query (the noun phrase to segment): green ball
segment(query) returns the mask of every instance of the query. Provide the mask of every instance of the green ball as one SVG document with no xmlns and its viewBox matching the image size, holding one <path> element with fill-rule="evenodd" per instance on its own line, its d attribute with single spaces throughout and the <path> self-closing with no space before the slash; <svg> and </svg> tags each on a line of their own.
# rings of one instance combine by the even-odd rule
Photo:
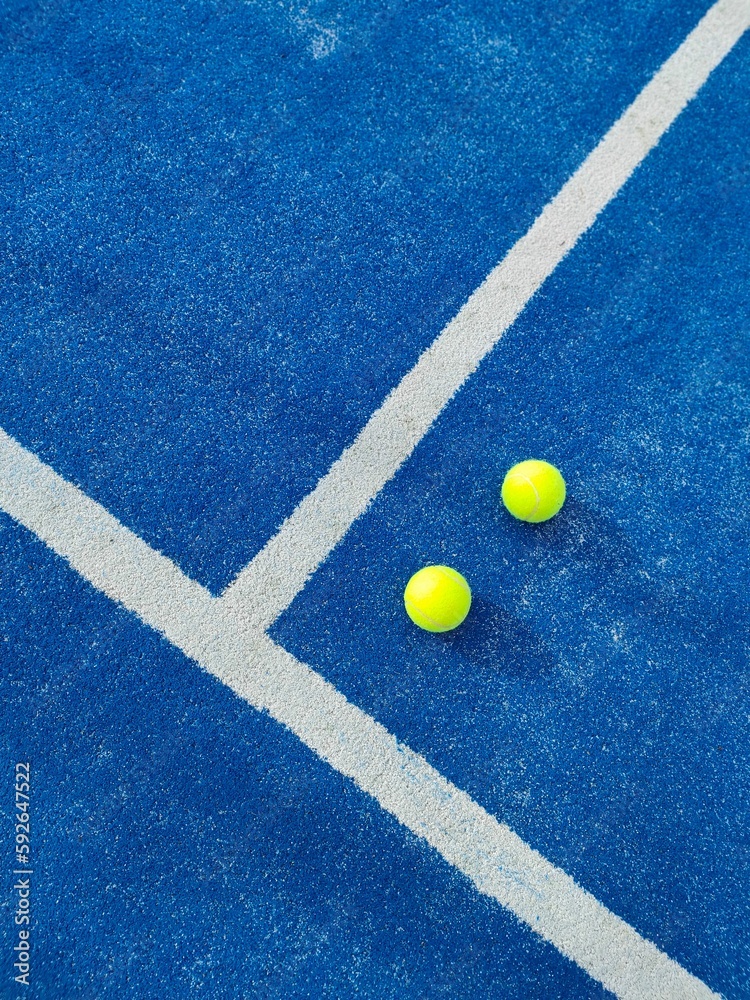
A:
<svg viewBox="0 0 750 1000">
<path fill-rule="evenodd" d="M 429 632 L 438 633 L 452 630 L 462 623 L 468 614 L 471 603 L 471 591 L 465 578 L 452 568 L 442 565 L 426 566 L 413 575 L 406 586 L 404 594 L 404 602 L 407 614 L 416 625 Z"/>
<path fill-rule="evenodd" d="M 557 468 L 545 461 L 531 459 L 516 464 L 508 471 L 503 482 L 501 492 L 503 502 L 510 513 L 517 518 L 526 522 L 537 523 L 545 521 L 554 516 L 560 509 L 565 501 L 566 493 L 565 481 Z"/>
</svg>

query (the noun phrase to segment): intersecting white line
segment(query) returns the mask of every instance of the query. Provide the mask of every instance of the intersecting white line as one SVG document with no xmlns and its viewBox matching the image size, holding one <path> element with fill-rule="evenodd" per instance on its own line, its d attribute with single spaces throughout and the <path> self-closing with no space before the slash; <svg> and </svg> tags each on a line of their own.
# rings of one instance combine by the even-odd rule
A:
<svg viewBox="0 0 750 1000">
<path fill-rule="evenodd" d="M 641 92 L 519 240 L 376 411 L 354 441 L 223 594 L 226 606 L 251 627 L 267 629 L 291 602 L 326 557 L 417 446 L 446 405 L 508 329 L 538 289 L 589 228 L 750 25 L 749 0 L 719 0 Z"/>
<path fill-rule="evenodd" d="M 41 539 L 95 587 L 139 617 L 258 710 L 268 712 L 336 770 L 350 778 L 412 832 L 435 848 L 448 862 L 469 877 L 480 891 L 495 899 L 622 1000 L 717 1000 L 719 996 L 653 945 L 439 773 L 425 759 L 402 744 L 380 724 L 350 702 L 327 681 L 261 633 L 241 629 L 219 599 L 185 576 L 172 562 L 146 544 L 93 500 L 60 476 L 0 429 L 0 507 Z"/>
<path fill-rule="evenodd" d="M 263 630 L 278 616 L 427 432 L 435 418 L 682 110 L 750 24 L 750 0 L 719 0 L 614 126 L 533 225 L 376 412 L 357 439 L 220 599 L 213 597 L 86 496 L 0 430 L 0 506 L 72 565 L 86 580 L 137 615 L 257 709 L 265 711 L 296 734 L 314 752 L 372 796 L 411 831 L 431 844 L 444 858 L 622 1000 L 716 1000 L 718 995 L 655 947 L 460 790 L 317 674 L 270 640 Z"/>
</svg>

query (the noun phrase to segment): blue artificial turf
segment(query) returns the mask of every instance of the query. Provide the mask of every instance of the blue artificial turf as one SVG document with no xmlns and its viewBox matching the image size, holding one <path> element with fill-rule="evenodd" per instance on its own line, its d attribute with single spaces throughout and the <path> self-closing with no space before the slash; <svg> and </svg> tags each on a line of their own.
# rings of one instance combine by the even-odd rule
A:
<svg viewBox="0 0 750 1000">
<path fill-rule="evenodd" d="M 152 3 L 4 3 L 0 61 L 0 238 L 0 425 L 216 594 L 257 551 L 707 8 L 708 2 L 543 3 Z M 748 39 L 744 40 L 533 302 L 409 460 L 273 629 L 276 637 L 624 918 L 729 1000 L 750 997 L 748 911 L 748 533 L 750 445 Z M 95 592 L 28 533 L 0 514 L 0 737 L 8 790 L 17 758 L 33 763 L 34 981 L 29 998 L 122 998 L 519 998 L 604 997 L 604 991 L 470 884 L 274 722 L 256 713 L 132 617 Z M 451 636 L 425 636 L 408 623 L 399 603 L 406 578 L 424 562 L 449 562 L 468 576 L 476 596 L 470 619 Z M 498 487 L 507 466 L 532 454 L 557 462 L 568 479 L 569 499 L 557 520 L 535 528 L 513 522 L 499 507 Z M 0 941 L 7 957 L 15 934 L 9 864 L 0 905 Z M 18 1000 L 5 961 L 0 997 Z"/>
</svg>

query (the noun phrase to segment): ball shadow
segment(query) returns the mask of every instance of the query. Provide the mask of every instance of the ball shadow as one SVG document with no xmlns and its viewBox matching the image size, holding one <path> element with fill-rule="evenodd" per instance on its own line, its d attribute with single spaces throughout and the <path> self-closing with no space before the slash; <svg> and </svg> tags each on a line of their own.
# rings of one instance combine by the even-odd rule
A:
<svg viewBox="0 0 750 1000">
<path fill-rule="evenodd" d="M 524 623 L 502 606 L 479 595 L 475 595 L 469 617 L 455 632 L 447 634 L 445 641 L 464 659 L 476 666 L 509 676 L 526 678 L 548 674 L 557 667 L 558 661 L 553 651 Z"/>
</svg>

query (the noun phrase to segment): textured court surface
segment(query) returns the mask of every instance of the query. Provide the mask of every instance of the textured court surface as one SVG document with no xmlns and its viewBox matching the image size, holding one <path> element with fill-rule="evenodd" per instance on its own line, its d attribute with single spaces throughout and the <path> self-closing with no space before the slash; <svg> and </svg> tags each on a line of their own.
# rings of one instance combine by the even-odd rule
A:
<svg viewBox="0 0 750 1000">
<path fill-rule="evenodd" d="M 0 4 L 0 427 L 218 596 L 329 468 L 383 400 L 708 9 L 709 3 L 240 3 L 6 3 Z M 667 954 L 728 1000 L 750 998 L 750 636 L 750 142 L 750 37 L 744 37 L 446 410 L 421 444 L 270 631 L 271 635 Z M 0 608 L 4 842 L 0 998 L 106 998 L 577 998 L 612 996 L 509 914 L 268 716 L 259 714 L 131 614 L 91 587 L 29 532 L 0 512 Z M 13 984 L 12 774 L 16 760 L 32 761 L 33 985 Z M 419 634 L 399 607 L 405 579 L 424 562 L 449 562 L 467 576 L 476 594 L 471 618 L 449 637 Z M 569 499 L 558 520 L 536 528 L 515 523 L 498 508 L 498 485 L 507 466 L 532 454 L 556 462 L 568 478 Z"/>
</svg>

